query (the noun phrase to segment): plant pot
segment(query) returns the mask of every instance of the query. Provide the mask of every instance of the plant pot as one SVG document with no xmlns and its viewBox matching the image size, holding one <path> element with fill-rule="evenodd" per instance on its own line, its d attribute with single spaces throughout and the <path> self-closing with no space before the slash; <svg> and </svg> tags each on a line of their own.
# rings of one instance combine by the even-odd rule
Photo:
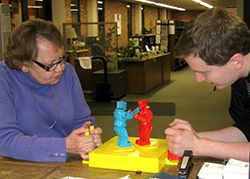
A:
<svg viewBox="0 0 250 179">
<path fill-rule="evenodd" d="M 107 69 L 108 71 L 112 71 L 116 69 L 116 64 L 112 62 L 107 62 Z"/>
</svg>

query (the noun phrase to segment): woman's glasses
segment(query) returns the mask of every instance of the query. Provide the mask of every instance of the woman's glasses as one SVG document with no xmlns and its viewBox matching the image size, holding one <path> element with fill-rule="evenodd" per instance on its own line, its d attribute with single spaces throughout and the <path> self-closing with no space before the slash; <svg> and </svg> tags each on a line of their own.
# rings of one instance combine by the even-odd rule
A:
<svg viewBox="0 0 250 179">
<path fill-rule="evenodd" d="M 55 63 L 48 66 L 46 66 L 43 64 L 35 60 L 32 61 L 35 63 L 46 71 L 49 72 L 54 70 L 58 65 L 59 64 L 65 64 L 66 61 L 68 57 L 68 54 L 64 52 L 63 56 L 59 58 L 59 61 Z"/>
</svg>

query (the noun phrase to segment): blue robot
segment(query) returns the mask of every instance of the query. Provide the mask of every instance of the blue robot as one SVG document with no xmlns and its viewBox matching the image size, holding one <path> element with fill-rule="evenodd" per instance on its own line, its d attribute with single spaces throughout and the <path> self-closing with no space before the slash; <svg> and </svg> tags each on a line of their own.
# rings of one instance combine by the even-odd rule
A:
<svg viewBox="0 0 250 179">
<path fill-rule="evenodd" d="M 129 139 L 128 134 L 126 129 L 127 123 L 126 124 L 127 119 L 132 119 L 136 113 L 139 113 L 140 111 L 138 107 L 132 112 L 133 111 L 129 110 L 127 112 L 124 110 L 127 110 L 127 103 L 123 101 L 118 101 L 117 103 L 117 107 L 113 113 L 113 114 L 115 118 L 114 127 L 114 131 L 117 133 L 118 137 L 118 141 L 117 145 L 120 147 L 127 147 L 132 146 L 131 142 L 127 140 Z"/>
</svg>

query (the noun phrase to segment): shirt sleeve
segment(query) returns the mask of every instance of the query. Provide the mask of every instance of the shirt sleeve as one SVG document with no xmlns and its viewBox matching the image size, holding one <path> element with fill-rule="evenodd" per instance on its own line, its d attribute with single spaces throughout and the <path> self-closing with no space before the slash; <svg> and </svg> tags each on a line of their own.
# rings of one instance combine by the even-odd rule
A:
<svg viewBox="0 0 250 179">
<path fill-rule="evenodd" d="M 249 142 L 250 138 L 250 100 L 247 91 L 246 86 L 244 80 L 240 80 L 233 84 L 232 87 L 231 101 L 230 105 L 229 112 L 231 116 L 235 122 L 233 125 L 234 126 L 241 130 L 248 140 Z"/>
</svg>

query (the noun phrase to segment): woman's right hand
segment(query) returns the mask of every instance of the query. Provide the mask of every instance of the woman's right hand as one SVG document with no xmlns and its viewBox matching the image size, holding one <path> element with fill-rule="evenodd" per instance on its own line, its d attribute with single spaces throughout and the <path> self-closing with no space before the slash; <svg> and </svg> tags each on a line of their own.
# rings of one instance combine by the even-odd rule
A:
<svg viewBox="0 0 250 179">
<path fill-rule="evenodd" d="M 90 121 L 86 121 L 82 127 L 75 130 L 67 137 L 66 138 L 66 152 L 69 154 L 76 154 L 80 155 L 83 159 L 88 159 L 89 157 L 88 153 L 89 154 L 95 148 L 94 137 L 91 135 L 89 135 L 85 136 L 84 134 L 89 131 L 89 127 L 90 127 L 91 123 Z"/>
</svg>

